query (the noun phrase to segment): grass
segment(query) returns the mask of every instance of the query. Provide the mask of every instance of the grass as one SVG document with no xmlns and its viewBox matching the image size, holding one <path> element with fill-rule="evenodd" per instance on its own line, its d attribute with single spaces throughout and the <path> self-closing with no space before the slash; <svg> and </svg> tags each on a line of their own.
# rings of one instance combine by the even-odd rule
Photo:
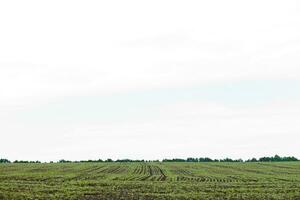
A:
<svg viewBox="0 0 300 200">
<path fill-rule="evenodd" d="M 216 200 L 220 199 L 235 200 L 275 199 L 294 200 L 300 200 L 300 162 L 243 163 L 167 163 L 152 162 L 148 163 L 60 163 L 38 164 L 0 164 L 0 200 L 86 200 L 119 199 L 207 199 Z"/>
</svg>

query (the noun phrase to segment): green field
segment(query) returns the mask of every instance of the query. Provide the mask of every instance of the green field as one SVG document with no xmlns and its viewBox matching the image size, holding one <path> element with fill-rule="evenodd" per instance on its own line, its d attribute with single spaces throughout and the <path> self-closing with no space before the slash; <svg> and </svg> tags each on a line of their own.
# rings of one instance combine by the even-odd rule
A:
<svg viewBox="0 0 300 200">
<path fill-rule="evenodd" d="M 150 162 L 146 163 L 60 163 L 38 164 L 0 164 L 0 199 L 19 200 L 24 200 L 28 199 L 37 200 L 41 199 L 45 200 L 49 200 L 53 199 L 57 200 L 72 199 L 76 200 L 119 199 L 213 199 L 233 199 L 237 200 L 244 199 L 252 200 L 257 199 L 283 199 L 287 200 L 291 199 L 296 200 L 300 200 L 300 162 L 280 162 L 258 163 L 171 163 Z"/>
</svg>

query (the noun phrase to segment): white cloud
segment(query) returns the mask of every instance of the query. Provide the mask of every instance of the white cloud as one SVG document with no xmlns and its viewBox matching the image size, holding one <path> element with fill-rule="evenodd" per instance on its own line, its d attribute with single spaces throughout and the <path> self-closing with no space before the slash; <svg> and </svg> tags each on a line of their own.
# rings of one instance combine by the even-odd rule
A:
<svg viewBox="0 0 300 200">
<path fill-rule="evenodd" d="M 20 159 L 25 155 L 29 159 L 38 159 L 51 160 L 62 158 L 74 159 L 103 158 L 111 157 L 116 158 L 137 158 L 154 159 L 166 157 L 177 157 L 200 156 L 223 157 L 227 156 L 244 158 L 276 154 L 300 156 L 297 150 L 299 134 L 300 105 L 296 102 L 276 102 L 267 105 L 252 107 L 229 107 L 219 104 L 207 102 L 180 102 L 172 105 L 153 107 L 146 113 L 150 114 L 141 116 L 136 119 L 126 119 L 108 122 L 94 121 L 81 122 L 52 120 L 48 121 L 16 121 L 17 123 L 5 123 L 1 130 L 7 133 L 4 143 L 0 149 L 4 153 L 11 158 Z M 23 151 L 15 151 L 16 146 Z"/>
<path fill-rule="evenodd" d="M 221 2 L 223 1 L 207 2 L 192 1 L 189 3 L 177 1 L 153 1 L 149 3 L 134 1 L 125 2 L 119 1 L 109 3 L 93 1 L 86 3 L 78 1 L 53 1 L 49 3 L 35 1 L 17 2 L 1 2 L 0 63 L 0 81 L 1 101 L 4 105 L 14 102 L 18 103 L 38 99 L 42 97 L 47 98 L 71 94 L 98 93 L 107 93 L 168 87 L 179 87 L 199 85 L 205 83 L 258 79 L 299 79 L 299 67 L 300 62 L 298 55 L 300 44 L 300 15 L 298 11 L 300 4 L 296 1 L 284 2 L 278 1 L 251 1 L 251 3 L 237 1 Z"/>
<path fill-rule="evenodd" d="M 300 80 L 299 56 L 300 46 L 300 3 L 296 1 L 281 2 L 276 0 L 250 1 L 153 1 L 149 2 L 137 1 L 46 1 L 4 1 L 0 3 L 0 115 L 2 124 L 0 134 L 5 134 L 6 146 L 1 146 L 0 150 L 15 158 L 21 158 L 21 153 L 32 158 L 42 158 L 41 152 L 49 151 L 49 159 L 56 159 L 61 153 L 72 157 L 74 152 L 83 157 L 91 155 L 95 152 L 109 156 L 145 155 L 150 158 L 168 155 L 172 152 L 174 156 L 202 153 L 212 157 L 220 152 L 242 156 L 276 152 L 296 154 L 297 124 L 299 105 L 287 100 L 281 105 L 270 105 L 264 108 L 232 108 L 210 102 L 188 102 L 157 109 L 157 114 L 149 111 L 138 121 L 113 122 L 102 126 L 103 122 L 83 122 L 78 124 L 74 122 L 50 121 L 39 124 L 6 116 L 18 116 L 21 108 L 50 103 L 56 99 L 68 96 L 102 95 L 169 88 L 181 88 L 246 80 Z M 41 148 L 48 145 L 52 147 L 37 153 L 36 148 Z M 86 150 L 79 154 L 78 145 L 85 146 Z M 68 139 L 60 136 L 67 133 L 75 136 Z M 25 150 L 15 152 L 13 144 Z M 95 131 L 84 131 L 90 126 L 95 127 Z M 278 146 L 285 141 L 290 145 Z M 155 118 L 144 118 L 153 114 Z M 125 149 L 122 154 L 118 149 Z M 108 145 L 114 140 L 114 145 Z M 238 144 L 243 143 L 244 147 Z"/>
</svg>

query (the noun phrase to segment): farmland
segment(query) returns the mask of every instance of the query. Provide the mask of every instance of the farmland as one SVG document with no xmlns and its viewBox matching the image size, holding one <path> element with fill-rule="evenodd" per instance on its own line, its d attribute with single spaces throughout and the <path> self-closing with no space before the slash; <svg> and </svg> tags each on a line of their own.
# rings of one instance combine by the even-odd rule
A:
<svg viewBox="0 0 300 200">
<path fill-rule="evenodd" d="M 218 199 L 239 200 L 271 199 L 300 200 L 300 162 L 265 162 L 255 163 L 187 163 L 161 162 L 121 163 L 116 162 L 112 163 L 53 163 L 41 164 L 37 163 L 31 164 L 0 164 L 0 199 L 7 200 L 78 200 L 125 199 L 208 199 L 214 200 Z"/>
</svg>

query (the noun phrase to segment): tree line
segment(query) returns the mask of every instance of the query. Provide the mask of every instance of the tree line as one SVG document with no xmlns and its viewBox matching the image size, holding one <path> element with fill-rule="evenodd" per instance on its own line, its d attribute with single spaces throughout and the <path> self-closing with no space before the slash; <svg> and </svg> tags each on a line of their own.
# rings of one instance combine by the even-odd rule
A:
<svg viewBox="0 0 300 200">
<path fill-rule="evenodd" d="M 178 159 L 165 159 L 161 161 L 164 162 L 280 162 L 295 161 L 299 161 L 296 157 L 292 156 L 286 157 L 282 157 L 278 155 L 276 155 L 272 157 L 262 157 L 258 159 L 254 158 L 245 160 L 241 159 L 233 159 L 229 158 L 221 159 L 212 159 L 207 157 L 203 158 L 196 158 Z"/>
<path fill-rule="evenodd" d="M 292 156 L 286 157 L 282 157 L 278 155 L 276 155 L 272 157 L 262 157 L 257 159 L 255 158 L 245 160 L 241 159 L 233 159 L 229 158 L 221 159 L 212 159 L 207 157 L 193 158 L 191 157 L 186 159 L 178 158 L 158 160 L 141 160 L 123 159 L 119 159 L 115 160 L 111 159 L 101 160 L 103 159 L 93 160 L 86 160 L 74 161 L 66 160 L 62 159 L 56 162 L 55 163 L 79 163 L 106 162 L 280 162 L 295 161 L 299 161 L 296 157 Z M 19 160 L 11 161 L 7 159 L 0 159 L 0 163 L 42 163 L 39 161 L 33 161 Z M 54 163 L 53 161 L 48 162 L 50 163 Z"/>
</svg>

